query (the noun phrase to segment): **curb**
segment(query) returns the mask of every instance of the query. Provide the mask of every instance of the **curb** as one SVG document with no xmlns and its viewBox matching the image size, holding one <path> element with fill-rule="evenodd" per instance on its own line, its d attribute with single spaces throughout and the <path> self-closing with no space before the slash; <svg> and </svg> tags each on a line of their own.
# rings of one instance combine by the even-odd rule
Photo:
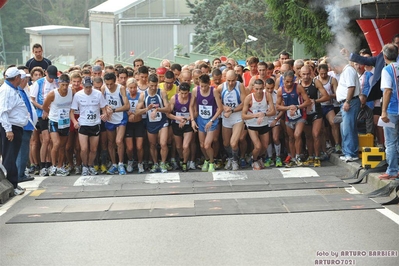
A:
<svg viewBox="0 0 399 266">
<path fill-rule="evenodd" d="M 343 162 L 343 161 L 339 159 L 340 154 L 334 154 L 334 153 L 330 155 L 329 161 L 333 164 L 338 166 L 343 167 L 349 170 L 347 177 L 348 177 L 356 172 L 361 166 L 361 159 L 358 160 L 353 162 Z M 377 177 L 383 173 L 369 173 L 367 179 L 367 183 L 371 185 L 374 189 L 378 189 L 383 187 L 390 183 L 390 181 L 388 180 L 381 180 Z M 364 172 L 362 171 L 361 170 L 360 174 Z"/>
</svg>

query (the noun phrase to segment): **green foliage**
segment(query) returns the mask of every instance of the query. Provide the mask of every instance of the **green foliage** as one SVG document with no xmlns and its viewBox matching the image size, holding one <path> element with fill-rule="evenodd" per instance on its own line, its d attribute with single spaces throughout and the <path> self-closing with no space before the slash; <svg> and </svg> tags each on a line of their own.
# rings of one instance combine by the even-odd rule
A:
<svg viewBox="0 0 399 266">
<path fill-rule="evenodd" d="M 292 38 L 297 38 L 299 42 L 303 43 L 305 46 L 306 52 L 313 54 L 320 57 L 326 53 L 325 46 L 332 41 L 332 34 L 327 24 L 327 20 L 328 16 L 322 6 L 311 5 L 312 1 L 304 0 L 292 0 L 288 1 L 280 0 L 265 0 L 268 7 L 267 17 L 273 22 L 273 28 L 278 32 L 283 32 L 285 36 Z"/>
<path fill-rule="evenodd" d="M 290 38 L 282 37 L 281 35 L 274 32 L 270 20 L 266 19 L 265 14 L 267 7 L 264 1 L 254 0 L 249 0 L 245 1 L 239 0 L 229 0 L 225 1 L 219 0 L 214 0 L 194 1 L 186 0 L 188 6 L 191 10 L 192 18 L 185 20 L 186 24 L 190 22 L 196 24 L 194 42 L 194 46 L 199 45 L 200 51 L 204 53 L 221 54 L 226 55 L 235 51 L 234 57 L 244 58 L 250 55 L 256 55 L 260 57 L 264 57 L 276 54 L 282 50 L 291 50 L 292 42 Z M 245 40 L 248 35 L 252 35 L 257 37 L 259 41 L 247 43 L 248 49 L 248 54 L 245 53 L 246 47 Z"/>
</svg>

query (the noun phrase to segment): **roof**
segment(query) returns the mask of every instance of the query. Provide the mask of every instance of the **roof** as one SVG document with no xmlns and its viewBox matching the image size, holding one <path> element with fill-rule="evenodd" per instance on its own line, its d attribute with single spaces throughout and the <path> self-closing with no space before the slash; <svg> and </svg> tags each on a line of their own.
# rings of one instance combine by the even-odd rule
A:
<svg viewBox="0 0 399 266">
<path fill-rule="evenodd" d="M 44 26 L 30 27 L 24 28 L 28 34 L 47 35 L 88 35 L 90 31 L 90 29 L 89 28 L 79 27 L 63 26 L 59 25 L 48 25 Z"/>
<path fill-rule="evenodd" d="M 90 13 L 112 13 L 115 15 L 122 13 L 127 10 L 134 6 L 147 1 L 145 0 L 109 0 L 89 10 Z"/>
</svg>

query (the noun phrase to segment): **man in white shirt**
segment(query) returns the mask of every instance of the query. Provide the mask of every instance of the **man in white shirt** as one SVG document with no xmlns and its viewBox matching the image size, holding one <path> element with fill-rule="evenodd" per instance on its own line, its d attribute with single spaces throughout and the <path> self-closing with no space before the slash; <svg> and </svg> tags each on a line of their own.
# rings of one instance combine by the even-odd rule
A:
<svg viewBox="0 0 399 266">
<path fill-rule="evenodd" d="M 340 106 L 342 114 L 341 132 L 342 142 L 342 150 L 343 154 L 340 159 L 347 162 L 350 161 L 358 160 L 358 133 L 356 125 L 356 121 L 360 108 L 360 102 L 359 98 L 360 88 L 360 82 L 356 70 L 350 65 L 349 65 L 347 60 L 341 57 L 334 57 L 331 62 L 332 69 L 340 76 L 336 93 L 336 98 Z"/>
<path fill-rule="evenodd" d="M 7 178 L 13 186 L 15 195 L 20 195 L 24 193 L 24 189 L 18 186 L 18 172 L 16 164 L 16 160 L 21 146 L 23 132 L 23 128 L 28 122 L 29 113 L 25 104 L 18 91 L 18 87 L 21 82 L 21 75 L 19 70 L 15 67 L 11 67 L 6 70 L 4 83 L 0 88 L 0 136 L 2 144 L 2 163 L 7 171 Z"/>
</svg>

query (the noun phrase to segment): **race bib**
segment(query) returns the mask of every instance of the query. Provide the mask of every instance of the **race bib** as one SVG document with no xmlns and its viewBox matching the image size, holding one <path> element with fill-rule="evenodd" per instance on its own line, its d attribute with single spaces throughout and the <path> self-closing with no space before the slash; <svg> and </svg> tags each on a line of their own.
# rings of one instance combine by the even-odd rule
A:
<svg viewBox="0 0 399 266">
<path fill-rule="evenodd" d="M 70 122 L 69 113 L 67 109 L 59 109 L 58 112 L 58 128 L 61 129 L 66 128 L 70 126 Z"/>
<path fill-rule="evenodd" d="M 160 112 L 156 112 L 156 116 L 153 120 L 152 117 L 152 115 L 151 115 L 153 111 L 151 110 L 150 109 L 147 113 L 149 120 L 149 122 L 157 122 L 161 121 L 162 117 L 162 114 Z"/>
<path fill-rule="evenodd" d="M 130 110 L 131 112 L 135 112 L 137 104 L 138 104 L 138 100 L 132 100 L 128 101 L 130 102 Z"/>
<path fill-rule="evenodd" d="M 300 111 L 300 109 L 297 109 L 294 114 L 295 115 L 291 115 L 291 111 L 287 111 L 287 115 L 290 120 L 295 120 L 301 117 L 302 115 Z"/>
<path fill-rule="evenodd" d="M 310 114 L 316 113 L 316 104 L 315 103 L 311 105 L 312 106 L 307 107 L 307 112 L 305 113 Z"/>
<path fill-rule="evenodd" d="M 184 124 L 188 125 L 189 124 L 189 120 L 190 114 L 186 112 L 176 112 L 176 116 L 181 116 L 187 119 L 187 122 Z M 178 122 L 176 121 L 176 123 L 180 123 Z"/>
<path fill-rule="evenodd" d="M 211 118 L 213 114 L 212 113 L 212 106 L 199 105 L 199 114 L 201 117 L 201 118 L 205 119 L 209 119 Z"/>
<path fill-rule="evenodd" d="M 97 114 L 93 113 L 88 113 L 86 118 L 89 123 L 91 123 L 95 122 L 97 118 Z"/>
</svg>

